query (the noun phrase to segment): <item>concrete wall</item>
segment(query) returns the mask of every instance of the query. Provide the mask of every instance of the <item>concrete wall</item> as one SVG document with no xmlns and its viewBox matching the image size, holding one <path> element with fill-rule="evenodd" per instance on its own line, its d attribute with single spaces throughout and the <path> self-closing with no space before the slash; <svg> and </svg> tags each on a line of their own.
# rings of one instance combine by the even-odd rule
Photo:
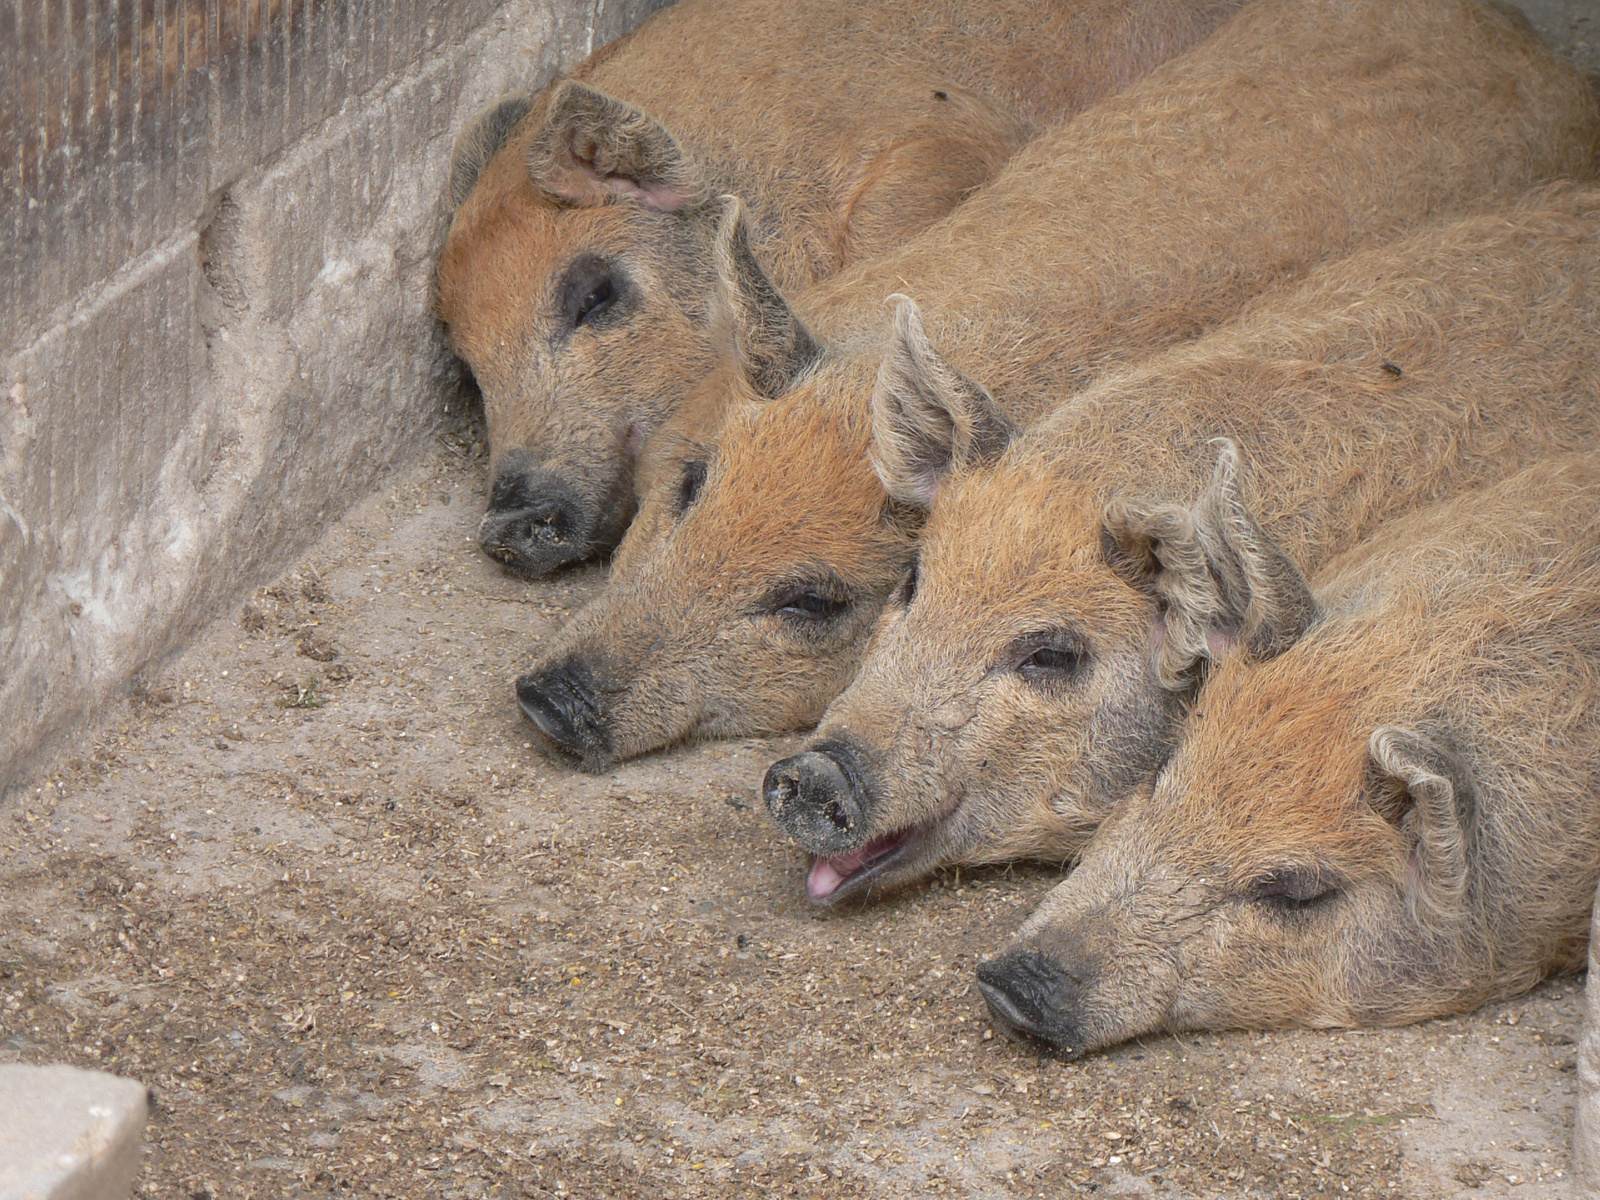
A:
<svg viewBox="0 0 1600 1200">
<path fill-rule="evenodd" d="M 538 85 L 659 7 L 659 0 L 31 0 L 0 12 L 0 448 L 0 791 L 60 732 L 302 548 L 426 433 L 454 377 L 429 313 L 433 257 L 441 236 L 450 140 L 467 116 L 508 89 Z"/>
<path fill-rule="evenodd" d="M 1527 15 L 1541 36 L 1578 69 L 1600 85 L 1600 0 L 1510 0 Z"/>
</svg>

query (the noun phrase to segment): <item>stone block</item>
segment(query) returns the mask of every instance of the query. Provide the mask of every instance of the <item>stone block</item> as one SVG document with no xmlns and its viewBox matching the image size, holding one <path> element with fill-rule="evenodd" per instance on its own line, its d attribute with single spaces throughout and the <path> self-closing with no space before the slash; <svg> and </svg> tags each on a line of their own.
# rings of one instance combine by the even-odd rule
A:
<svg viewBox="0 0 1600 1200">
<path fill-rule="evenodd" d="M 1591 923 L 1588 972 L 1585 993 L 1585 1018 L 1579 1040 L 1577 1060 L 1578 1095 L 1574 1112 L 1573 1173 L 1584 1197 L 1600 1197 L 1600 891 L 1597 891 L 1597 900 Z"/>
<path fill-rule="evenodd" d="M 147 1087 L 133 1080 L 66 1066 L 33 1066 L 0 1064 L 0 1200 L 123 1200 L 129 1195 L 139 1162 L 140 1145 L 147 1113 Z"/>
</svg>

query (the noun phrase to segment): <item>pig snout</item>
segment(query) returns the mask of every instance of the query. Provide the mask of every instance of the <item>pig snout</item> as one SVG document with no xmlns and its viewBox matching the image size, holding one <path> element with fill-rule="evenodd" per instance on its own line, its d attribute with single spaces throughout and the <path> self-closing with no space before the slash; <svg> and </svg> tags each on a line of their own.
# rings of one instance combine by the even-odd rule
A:
<svg viewBox="0 0 1600 1200">
<path fill-rule="evenodd" d="M 1013 1036 L 1023 1036 L 1045 1042 L 1062 1055 L 1075 1056 L 1086 1051 L 1086 1040 L 1079 1026 L 1078 1018 L 1085 987 L 1082 979 L 1051 957 L 1034 950 L 1017 950 L 979 964 L 976 970 L 977 982 L 996 1024 Z"/>
<path fill-rule="evenodd" d="M 606 705 L 590 665 L 581 657 L 571 656 L 517 679 L 516 690 L 519 706 L 544 737 L 589 769 L 600 769 L 613 759 Z"/>
<path fill-rule="evenodd" d="M 585 558 L 598 549 L 595 536 L 600 514 L 568 482 L 535 464 L 530 454 L 512 449 L 503 453 L 495 464 L 489 507 L 479 527 L 478 540 L 484 552 L 510 570 L 524 577 L 538 577 Z"/>
<path fill-rule="evenodd" d="M 843 742 L 825 741 L 802 753 L 772 764 L 765 776 L 761 792 L 771 815 L 797 843 L 812 853 L 824 856 L 842 854 L 858 845 L 867 831 L 873 803 L 860 762 L 852 748 Z"/>
</svg>

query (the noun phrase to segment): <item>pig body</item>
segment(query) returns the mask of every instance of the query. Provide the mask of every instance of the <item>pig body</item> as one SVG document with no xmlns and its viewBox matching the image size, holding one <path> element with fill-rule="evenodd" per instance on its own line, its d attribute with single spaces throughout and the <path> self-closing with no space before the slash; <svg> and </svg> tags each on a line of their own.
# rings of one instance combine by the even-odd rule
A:
<svg viewBox="0 0 1600 1200">
<path fill-rule="evenodd" d="M 452 183 L 455 212 L 439 268 L 438 310 L 483 390 L 493 459 L 490 509 L 479 535 L 483 548 L 515 571 L 536 575 L 615 544 L 633 509 L 632 465 L 639 447 L 679 398 L 716 361 L 708 317 L 716 196 L 738 194 L 749 207 L 757 251 L 780 285 L 797 290 L 894 244 L 942 216 L 1007 160 L 1033 130 L 1116 90 L 1209 32 L 1241 0 L 1077 0 L 854 4 L 831 0 L 683 0 L 534 97 L 511 97 L 479 117 L 458 141 Z"/>
<path fill-rule="evenodd" d="M 1524 991 L 1547 974 L 1582 967 L 1600 858 L 1600 461 L 1592 454 L 1538 465 L 1500 484 L 1397 521 L 1319 574 L 1313 593 L 1297 575 L 1281 575 L 1258 600 L 1267 609 L 1293 608 L 1272 650 L 1231 646 L 1204 686 L 1175 755 L 1152 788 L 1125 798 L 1085 851 L 1080 865 L 1025 924 L 1012 949 L 978 969 L 990 1006 L 1008 1025 L 1076 1053 L 1159 1029 L 1396 1024 L 1457 1012 Z"/>
<path fill-rule="evenodd" d="M 1199 670 L 1225 642 L 1270 646 L 1278 632 L 1252 605 L 1253 585 L 1227 568 L 1221 553 L 1258 523 L 1281 551 L 1262 571 L 1313 571 L 1395 516 L 1600 439 L 1600 190 L 1558 184 L 1498 213 L 1451 221 L 1326 267 L 1296 291 L 1264 299 L 1236 322 L 1087 391 L 1013 442 L 996 461 L 947 468 L 922 538 L 914 591 L 886 612 L 859 673 L 821 722 L 817 746 L 769 771 L 766 797 L 777 819 L 815 856 L 807 885 L 812 899 L 827 902 L 913 879 L 943 865 L 1029 858 L 1070 861 L 1121 796 L 1148 785 L 1168 755 Z M 904 415 L 889 421 L 882 466 L 894 492 L 910 495 L 920 486 L 918 429 Z M 1228 452 L 1217 482 L 1207 490 L 1218 438 L 1237 440 L 1253 469 L 1247 486 Z M 1192 620 L 1177 621 L 1163 589 L 1185 595 Z"/>
<path fill-rule="evenodd" d="M 592 770 L 682 738 L 792 729 L 814 722 L 854 673 L 874 619 L 910 565 L 924 496 L 892 503 L 869 460 L 874 392 L 886 408 L 915 406 L 926 389 L 967 397 L 961 413 L 934 413 L 964 461 L 1005 442 L 1007 422 L 1025 422 L 1101 376 L 1193 336 L 1238 310 L 1253 296 L 1442 211 L 1505 199 L 1540 177 L 1592 170 L 1596 126 L 1594 96 L 1513 20 L 1470 3 L 1257 0 L 1194 51 L 1028 146 L 997 179 L 938 226 L 899 249 L 813 290 L 802 321 L 752 269 L 736 238 L 719 240 L 728 322 L 739 353 L 709 380 L 692 413 L 700 428 L 664 428 L 674 447 L 614 562 L 610 587 L 571 621 L 517 688 L 523 708 L 549 740 Z M 925 301 L 932 337 L 906 305 L 892 332 L 867 334 L 842 315 L 899 289 Z"/>
</svg>

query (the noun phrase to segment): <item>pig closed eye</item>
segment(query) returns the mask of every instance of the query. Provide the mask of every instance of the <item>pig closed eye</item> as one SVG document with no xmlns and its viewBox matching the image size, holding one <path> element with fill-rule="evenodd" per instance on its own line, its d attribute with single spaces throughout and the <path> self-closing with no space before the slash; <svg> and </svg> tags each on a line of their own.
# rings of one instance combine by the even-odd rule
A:
<svg viewBox="0 0 1600 1200">
<path fill-rule="evenodd" d="M 1033 687 L 1048 691 L 1072 684 L 1082 676 L 1087 660 L 1087 650 L 1080 638 L 1063 632 L 1029 637 L 1013 645 L 1013 659 L 1017 673 Z"/>
<path fill-rule="evenodd" d="M 1253 901 L 1280 916 L 1294 916 L 1310 913 L 1329 906 L 1339 896 L 1341 889 L 1337 880 L 1313 870 L 1287 869 L 1270 873 L 1254 885 L 1251 895 Z"/>
<path fill-rule="evenodd" d="M 569 267 L 560 289 L 560 303 L 569 328 L 598 327 L 610 324 L 626 315 L 628 291 L 625 278 L 603 260 L 586 254 Z"/>
<path fill-rule="evenodd" d="M 677 510 L 680 516 L 695 502 L 699 495 L 707 475 L 707 462 L 696 460 L 685 464 L 677 498 Z"/>
<path fill-rule="evenodd" d="M 919 580 L 918 575 L 919 563 L 914 559 L 909 570 L 895 596 L 895 601 L 902 606 L 909 606 L 915 597 Z"/>
<path fill-rule="evenodd" d="M 791 585 L 776 590 L 769 597 L 767 603 L 768 611 L 786 620 L 801 626 L 820 626 L 833 621 L 847 611 L 851 603 L 840 591 L 817 585 Z"/>
</svg>

